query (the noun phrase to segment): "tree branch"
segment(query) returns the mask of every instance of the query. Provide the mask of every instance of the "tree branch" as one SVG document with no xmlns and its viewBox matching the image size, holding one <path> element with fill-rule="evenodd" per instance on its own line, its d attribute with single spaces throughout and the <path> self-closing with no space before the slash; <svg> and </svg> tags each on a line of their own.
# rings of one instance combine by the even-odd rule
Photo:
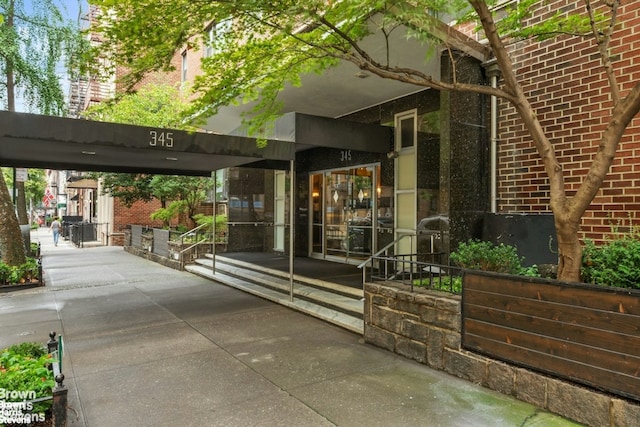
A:
<svg viewBox="0 0 640 427">
<path fill-rule="evenodd" d="M 640 110 L 640 83 L 637 83 L 632 89 L 627 96 L 615 105 L 611 117 L 612 117 L 604 131 L 596 154 L 585 179 L 573 198 L 571 209 L 571 213 L 572 217 L 578 219 L 582 216 L 601 187 L 604 178 L 609 170 L 614 159 L 620 141 L 627 127 Z"/>
<path fill-rule="evenodd" d="M 607 6 L 611 8 L 611 18 L 608 26 L 604 32 L 601 32 L 598 27 L 593 9 L 591 4 L 591 0 L 584 0 L 586 9 L 588 14 L 593 35 L 598 47 L 601 60 L 603 66 L 609 83 L 614 104 L 618 103 L 621 97 L 617 81 L 611 61 L 609 53 L 610 40 L 617 20 L 617 15 L 619 4 L 619 0 L 615 0 L 607 2 Z"/>
<path fill-rule="evenodd" d="M 510 58 L 503 42 L 499 35 L 491 13 L 485 1 L 479 0 L 468 0 L 471 5 L 477 13 L 486 36 L 491 46 L 498 65 L 501 71 L 506 91 L 511 96 L 508 98 L 518 113 L 529 132 L 545 168 L 550 183 L 550 204 L 554 213 L 560 212 L 565 207 L 567 202 L 562 169 L 557 159 L 553 148 L 541 125 L 539 120 L 517 80 Z"/>
</svg>

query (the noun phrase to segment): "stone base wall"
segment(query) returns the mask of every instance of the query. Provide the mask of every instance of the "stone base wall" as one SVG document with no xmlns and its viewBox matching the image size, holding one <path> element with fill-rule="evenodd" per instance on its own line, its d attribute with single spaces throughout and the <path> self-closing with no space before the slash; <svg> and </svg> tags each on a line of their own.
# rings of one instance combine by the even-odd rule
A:
<svg viewBox="0 0 640 427">
<path fill-rule="evenodd" d="M 154 262 L 173 269 L 181 270 L 181 266 L 179 262 L 153 253 L 142 249 L 135 248 L 131 246 L 124 246 L 124 250 L 127 252 Z"/>
<path fill-rule="evenodd" d="M 535 372 L 463 350 L 461 340 L 462 315 L 460 297 L 440 292 L 417 289 L 412 293 L 404 285 L 380 284 L 365 284 L 364 327 L 364 337 L 366 342 L 383 348 L 450 374 L 529 403 L 549 411 L 589 426 L 607 426 L 626 427 L 637 426 L 640 419 L 640 407 L 637 403 L 609 395 L 578 385 L 560 380 Z"/>
</svg>

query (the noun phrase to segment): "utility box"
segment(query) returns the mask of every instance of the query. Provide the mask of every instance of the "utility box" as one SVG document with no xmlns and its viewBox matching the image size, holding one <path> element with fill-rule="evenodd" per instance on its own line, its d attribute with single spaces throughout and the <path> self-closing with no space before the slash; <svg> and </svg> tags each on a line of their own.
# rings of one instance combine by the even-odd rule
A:
<svg viewBox="0 0 640 427">
<path fill-rule="evenodd" d="M 500 214 L 486 213 L 483 224 L 483 239 L 497 244 L 502 243 L 516 246 L 519 255 L 525 258 L 523 264 L 527 266 L 546 264 L 557 264 L 558 257 L 557 242 L 553 214 Z"/>
</svg>

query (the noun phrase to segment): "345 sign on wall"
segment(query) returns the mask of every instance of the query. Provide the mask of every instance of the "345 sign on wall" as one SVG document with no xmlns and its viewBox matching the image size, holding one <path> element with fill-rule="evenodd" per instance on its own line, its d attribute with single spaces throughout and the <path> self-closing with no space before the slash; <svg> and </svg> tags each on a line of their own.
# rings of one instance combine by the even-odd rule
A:
<svg viewBox="0 0 640 427">
<path fill-rule="evenodd" d="M 174 148 L 174 143 L 173 132 L 154 130 L 149 130 L 149 146 L 153 147 L 157 147 Z"/>
</svg>

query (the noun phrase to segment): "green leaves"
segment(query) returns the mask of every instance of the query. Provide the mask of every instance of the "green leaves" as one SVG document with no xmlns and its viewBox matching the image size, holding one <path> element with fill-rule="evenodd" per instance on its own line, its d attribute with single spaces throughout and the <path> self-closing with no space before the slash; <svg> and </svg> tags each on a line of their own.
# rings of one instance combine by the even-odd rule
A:
<svg viewBox="0 0 640 427">
<path fill-rule="evenodd" d="M 53 362 L 42 346 L 37 343 L 24 343 L 15 345 L 3 350 L 0 354 L 0 389 L 12 392 L 23 392 L 23 397 L 35 393 L 36 398 L 51 396 L 55 384 L 52 371 L 48 369 L 48 365 Z M 51 405 L 51 401 L 45 401 L 34 405 L 33 413 L 43 412 Z M 15 401 L 23 401 L 22 397 L 12 400 Z M 12 401 L 11 397 L 5 401 Z"/>
<path fill-rule="evenodd" d="M 31 283 L 31 281 L 38 279 L 39 273 L 39 266 L 37 260 L 33 258 L 26 258 L 26 262 L 17 266 L 10 266 L 1 261 L 0 262 L 0 284 L 10 284 Z"/>
<path fill-rule="evenodd" d="M 522 39 L 533 38 L 540 40 L 550 39 L 562 35 L 570 35 L 585 36 L 591 32 L 590 19 L 584 10 L 574 9 L 561 9 L 542 20 L 532 21 L 531 16 L 534 9 L 540 7 L 540 0 L 521 0 L 517 2 L 510 3 L 496 11 L 498 29 L 503 36 Z M 600 12 L 597 16 L 597 21 L 600 25 L 605 22 L 605 16 Z"/>
<path fill-rule="evenodd" d="M 616 287 L 640 289 L 640 240 L 636 233 L 609 241 L 601 245 L 596 245 L 592 240 L 587 240 L 584 247 L 581 272 L 583 282 Z"/>
<path fill-rule="evenodd" d="M 466 242 L 460 243 L 457 249 L 451 253 L 450 258 L 457 266 L 464 268 L 501 273 L 537 276 L 537 268 L 523 268 L 521 264 L 524 258 L 519 257 L 516 247 L 501 243 L 497 245 L 487 241 L 473 240 Z"/>
<path fill-rule="evenodd" d="M 145 126 L 186 130 L 193 129 L 185 119 L 188 113 L 189 105 L 187 99 L 188 91 L 179 89 L 178 87 L 164 84 L 148 84 L 135 93 L 127 94 L 111 102 L 100 103 L 87 109 L 82 115 L 87 119 L 110 122 Z"/>
<path fill-rule="evenodd" d="M 57 3 L 52 0 L 42 0 L 30 10 L 26 10 L 22 1 L 18 0 L 8 1 L 0 1 L 0 13 L 4 18 L 4 23 L 0 27 L 0 78 L 7 89 L 3 97 L 6 109 L 15 110 L 14 105 L 8 102 L 19 92 L 25 100 L 28 111 L 52 115 L 62 115 L 65 111 L 65 98 L 60 79 L 58 67 L 62 60 L 68 65 L 77 57 L 76 51 L 85 44 L 80 35 L 79 29 L 63 18 Z"/>
</svg>

